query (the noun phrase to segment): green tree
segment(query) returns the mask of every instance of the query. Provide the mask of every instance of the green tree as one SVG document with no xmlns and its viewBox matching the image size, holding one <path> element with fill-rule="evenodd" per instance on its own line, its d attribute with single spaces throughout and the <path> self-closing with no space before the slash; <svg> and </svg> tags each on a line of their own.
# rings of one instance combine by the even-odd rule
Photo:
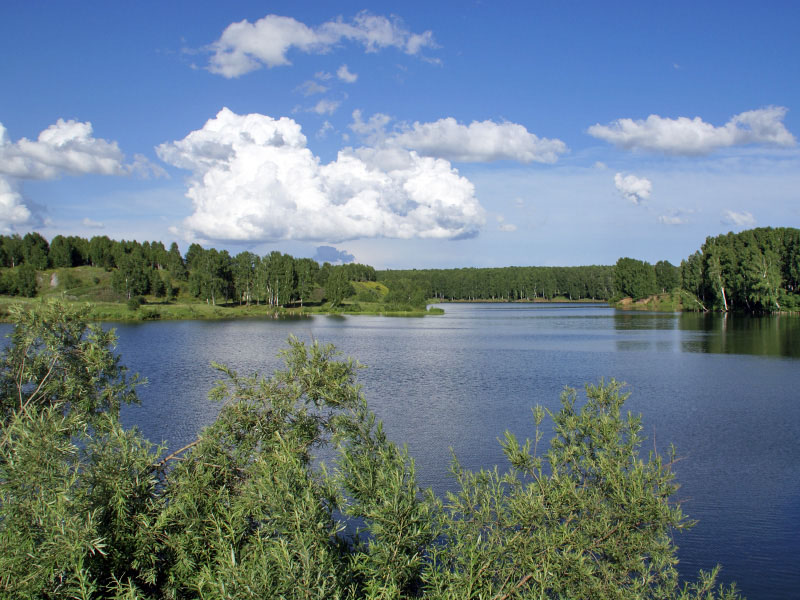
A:
<svg viewBox="0 0 800 600">
<path fill-rule="evenodd" d="M 289 304 L 294 299 L 296 292 L 297 276 L 294 266 L 294 258 L 287 254 L 274 251 L 262 258 L 260 267 L 263 272 L 262 277 L 266 287 L 267 299 L 268 303 L 273 306 L 279 306 Z"/>
<path fill-rule="evenodd" d="M 640 299 L 655 294 L 658 290 L 655 271 L 650 263 L 630 258 L 621 258 L 616 262 L 615 273 L 615 285 L 617 293 L 623 296 L 628 296 L 634 299 Z"/>
<path fill-rule="evenodd" d="M 347 277 L 345 270 L 339 267 L 333 267 L 327 279 L 325 286 L 325 297 L 330 303 L 332 308 L 340 305 L 344 299 L 354 294 L 355 292 Z"/>
<path fill-rule="evenodd" d="M 385 303 L 397 310 L 406 310 L 425 309 L 428 296 L 423 288 L 416 286 L 412 280 L 406 279 L 399 279 L 392 282 L 389 290 L 384 299 Z"/>
<path fill-rule="evenodd" d="M 695 296 L 702 307 L 702 300 L 704 300 L 704 279 L 703 268 L 704 266 L 702 254 L 697 251 L 681 262 L 681 288 L 686 291 Z"/>
<path fill-rule="evenodd" d="M 116 261 L 118 266 L 112 275 L 112 288 L 117 292 L 125 295 L 128 300 L 135 296 L 147 293 L 150 287 L 150 278 L 149 271 L 140 250 L 137 248 L 133 252 L 122 254 Z"/>
<path fill-rule="evenodd" d="M 295 269 L 297 277 L 297 294 L 302 306 L 304 302 L 310 301 L 313 295 L 316 284 L 316 277 L 319 270 L 319 264 L 314 260 L 310 258 L 300 258 L 295 261 Z"/>
<path fill-rule="evenodd" d="M 224 301 L 233 294 L 232 259 L 227 251 L 220 252 L 215 249 L 204 250 L 198 246 L 192 253 L 192 265 L 189 280 L 190 292 L 196 297 L 205 298 L 207 302 L 216 305 L 218 299 Z"/>
<path fill-rule="evenodd" d="M 161 273 L 161 271 L 155 269 L 150 271 L 150 276 L 149 289 L 156 298 L 165 298 L 168 294 L 168 285 Z"/>
<path fill-rule="evenodd" d="M 36 270 L 31 264 L 25 263 L 17 268 L 15 272 L 15 277 L 14 286 L 16 294 L 25 297 L 35 297 L 37 292 L 37 281 Z"/>
<path fill-rule="evenodd" d="M 654 267 L 656 282 L 656 286 L 662 293 L 669 292 L 680 286 L 680 269 L 671 264 L 669 261 L 663 260 L 657 262 Z"/>
<path fill-rule="evenodd" d="M 89 240 L 88 249 L 88 260 L 92 266 L 104 268 L 108 270 L 116 266 L 114 254 L 114 242 L 106 236 L 94 236 Z"/>
<path fill-rule="evenodd" d="M 26 234 L 22 239 L 22 251 L 25 262 L 31 265 L 38 270 L 43 270 L 48 268 L 49 264 L 49 245 L 46 239 L 40 234 L 36 232 L 32 232 Z"/>
<path fill-rule="evenodd" d="M 60 235 L 56 235 L 51 241 L 49 249 L 49 261 L 52 266 L 56 268 L 69 268 L 75 266 L 73 263 L 73 246 L 69 239 Z"/>
<path fill-rule="evenodd" d="M 733 256 L 727 240 L 721 237 L 717 239 L 709 238 L 703 246 L 704 266 L 704 271 L 711 301 L 714 307 L 727 312 L 729 308 L 727 289 L 729 292 L 732 277 L 730 266 L 733 262 Z"/>
<path fill-rule="evenodd" d="M 24 256 L 22 246 L 22 239 L 19 234 L 14 234 L 10 236 L 2 236 L 2 247 L 3 251 L 4 265 L 12 268 L 17 266 L 24 260 Z"/>
<path fill-rule="evenodd" d="M 251 302 L 255 297 L 255 293 L 256 273 L 261 259 L 256 255 L 248 251 L 244 251 L 236 255 L 233 260 L 232 271 L 233 285 L 240 304 L 245 303 L 249 306 Z"/>
<path fill-rule="evenodd" d="M 188 272 L 179 248 L 176 242 L 172 242 L 172 243 L 165 259 L 166 263 L 166 267 L 170 272 L 173 277 L 181 281 L 186 281 L 188 276 Z"/>
<path fill-rule="evenodd" d="M 185 260 L 185 265 L 188 270 L 191 271 L 195 269 L 198 260 L 203 257 L 206 251 L 203 247 L 196 243 L 192 243 L 189 247 L 186 253 Z"/>
<path fill-rule="evenodd" d="M 87 309 L 77 309 L 55 302 L 28 309 L 12 308 L 16 326 L 0 363 L 0 545 L 0 596 L 11 598 L 89 598 L 109 595 L 100 590 L 113 585 L 112 572 L 125 579 L 135 558 L 133 538 L 137 533 L 140 510 L 146 510 L 148 497 L 155 482 L 146 475 L 154 460 L 146 444 L 133 432 L 124 431 L 117 420 L 120 404 L 135 401 L 134 380 L 129 380 L 112 350 L 114 334 L 86 324 Z"/>
</svg>

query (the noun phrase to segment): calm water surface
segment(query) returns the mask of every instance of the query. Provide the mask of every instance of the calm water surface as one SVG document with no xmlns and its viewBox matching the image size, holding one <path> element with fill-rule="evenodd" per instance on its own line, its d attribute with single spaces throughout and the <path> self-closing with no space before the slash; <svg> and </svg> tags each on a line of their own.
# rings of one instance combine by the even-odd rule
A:
<svg viewBox="0 0 800 600">
<path fill-rule="evenodd" d="M 209 366 L 210 361 L 225 363 L 242 373 L 270 373 L 281 364 L 276 355 L 290 334 L 331 343 L 368 366 L 359 376 L 371 406 L 383 421 L 391 438 L 408 446 L 417 463 L 421 484 L 442 491 L 449 488 L 450 447 L 465 466 L 476 469 L 504 463 L 497 440 L 507 428 L 520 436 L 533 435 L 531 408 L 536 402 L 555 410 L 564 385 L 580 388 L 603 377 L 626 381 L 631 394 L 627 407 L 642 414 L 648 446 L 665 453 L 672 442 L 684 459 L 675 466 L 685 513 L 700 522 L 691 532 L 677 535 L 681 572 L 688 575 L 721 563 L 723 581 L 736 581 L 748 598 L 797 598 L 800 580 L 800 317 L 758 318 L 623 312 L 597 305 L 446 304 L 444 316 L 409 319 L 363 316 L 329 317 L 287 321 L 166 322 L 116 326 L 124 363 L 150 380 L 140 391 L 142 406 L 125 409 L 125 423 L 138 425 L 152 441 L 164 441 L 174 450 L 193 439 L 199 429 L 213 420 L 219 407 L 205 398 L 217 375 Z"/>
</svg>

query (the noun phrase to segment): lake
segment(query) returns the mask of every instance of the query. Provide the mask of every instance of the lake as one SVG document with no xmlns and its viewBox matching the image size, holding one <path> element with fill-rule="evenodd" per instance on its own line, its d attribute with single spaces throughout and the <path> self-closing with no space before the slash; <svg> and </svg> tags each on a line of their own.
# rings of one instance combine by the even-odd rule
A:
<svg viewBox="0 0 800 600">
<path fill-rule="evenodd" d="M 675 467 L 685 514 L 700 522 L 692 531 L 677 535 L 681 573 L 688 576 L 721 562 L 723 582 L 735 581 L 748 598 L 796 598 L 800 582 L 800 318 L 621 312 L 603 305 L 555 304 L 444 304 L 445 315 L 413 319 L 366 316 L 323 316 L 294 320 L 182 321 L 116 325 L 123 363 L 150 380 L 140 391 L 142 406 L 124 409 L 124 422 L 138 425 L 152 441 L 164 441 L 174 450 L 193 439 L 199 429 L 213 420 L 219 408 L 205 398 L 217 375 L 209 363 L 223 362 L 241 373 L 270 373 L 281 364 L 276 355 L 289 335 L 331 343 L 368 366 L 359 376 L 368 400 L 394 442 L 406 443 L 416 462 L 421 484 L 441 492 L 451 485 L 448 468 L 451 447 L 465 467 L 476 469 L 505 463 L 497 440 L 507 428 L 522 437 L 533 435 L 531 407 L 538 403 L 557 411 L 563 386 L 580 388 L 603 377 L 626 381 L 631 395 L 626 407 L 642 414 L 646 445 L 664 454 L 673 443 L 682 459 Z"/>
</svg>

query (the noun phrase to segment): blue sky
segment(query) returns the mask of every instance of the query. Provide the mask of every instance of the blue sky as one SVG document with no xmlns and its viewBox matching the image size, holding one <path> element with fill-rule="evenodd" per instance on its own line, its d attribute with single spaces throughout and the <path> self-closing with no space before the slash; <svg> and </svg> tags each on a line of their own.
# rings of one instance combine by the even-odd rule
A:
<svg viewBox="0 0 800 600">
<path fill-rule="evenodd" d="M 622 256 L 678 263 L 712 235 L 760 226 L 800 226 L 800 42 L 800 6 L 793 2 L 412 2 L 135 2 L 9 2 L 0 6 L 0 230 L 147 240 L 177 241 L 185 251 L 191 241 L 236 252 L 246 249 L 262 254 L 277 249 L 298 256 L 348 257 L 381 268 L 610 264 Z"/>
</svg>

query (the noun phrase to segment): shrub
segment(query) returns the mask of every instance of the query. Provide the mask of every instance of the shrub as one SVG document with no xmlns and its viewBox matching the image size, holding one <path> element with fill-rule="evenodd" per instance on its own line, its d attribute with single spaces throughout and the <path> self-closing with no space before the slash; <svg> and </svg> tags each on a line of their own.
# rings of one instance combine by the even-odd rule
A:
<svg viewBox="0 0 800 600">
<path fill-rule="evenodd" d="M 127 306 L 128 310 L 133 311 L 137 311 L 141 306 L 144 302 L 144 298 L 140 296 L 134 296 L 127 300 Z"/>
</svg>

